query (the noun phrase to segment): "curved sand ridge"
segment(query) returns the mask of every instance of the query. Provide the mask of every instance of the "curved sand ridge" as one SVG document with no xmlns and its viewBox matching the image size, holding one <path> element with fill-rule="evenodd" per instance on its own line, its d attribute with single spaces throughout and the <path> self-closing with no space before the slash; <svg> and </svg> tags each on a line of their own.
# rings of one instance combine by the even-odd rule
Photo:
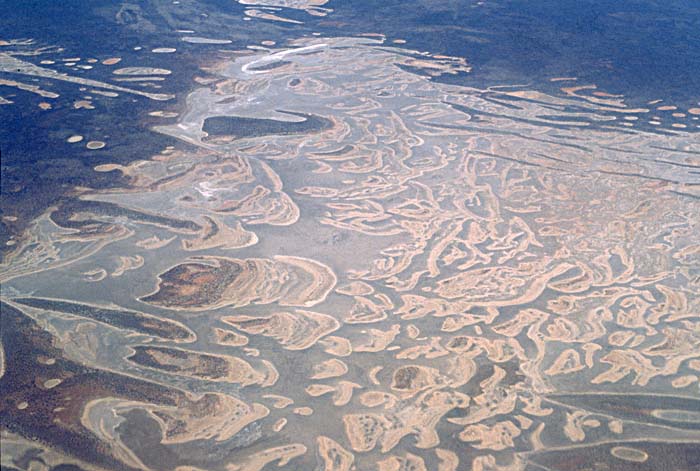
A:
<svg viewBox="0 0 700 471">
<path fill-rule="evenodd" d="M 340 328 L 340 323 L 329 315 L 303 310 L 296 310 L 292 312 L 283 312 L 273 313 L 270 317 L 232 316 L 222 318 L 223 321 L 248 334 L 256 334 L 274 338 L 287 350 L 303 350 L 312 346 L 322 337 Z"/>
<path fill-rule="evenodd" d="M 260 372 L 248 362 L 235 356 L 205 354 L 192 351 L 165 347 L 153 347 L 142 345 L 137 345 L 130 348 L 135 352 L 126 358 L 130 362 L 150 368 L 163 370 L 173 374 L 209 381 L 214 381 L 239 384 L 245 386 L 256 384 L 264 387 L 274 385 L 279 375 L 272 364 L 264 361 Z"/>
<path fill-rule="evenodd" d="M 287 469 L 469 469 L 482 470 L 563 469 L 572 462 L 615 469 L 691 469 L 697 451 L 698 309 L 697 269 L 700 246 L 696 137 L 687 130 L 648 131 L 624 117 L 647 113 L 583 83 L 556 97 L 523 88 L 483 90 L 440 84 L 429 77 L 468 71 L 467 61 L 389 47 L 372 39 L 297 40 L 290 48 L 256 52 L 219 65 L 217 82 L 193 91 L 177 123 L 156 129 L 194 145 L 194 151 L 169 148 L 128 165 L 102 164 L 98 171 L 119 171 L 130 182 L 126 188 L 98 192 L 80 188 L 79 197 L 38 218 L 3 266 L 3 335 L 2 416 L 49 448 L 103 468 L 150 469 L 149 452 L 174 459 L 159 466 L 180 469 L 258 470 L 278 464 Z M 127 439 L 138 431 L 144 444 Z"/>
<path fill-rule="evenodd" d="M 276 302 L 283 306 L 311 307 L 323 301 L 334 286 L 336 281 L 335 275 L 327 266 L 315 261 L 297 257 L 277 256 L 273 259 L 249 259 L 245 260 L 216 257 L 203 257 L 178 265 L 159 275 L 159 282 L 156 292 L 140 299 L 149 304 L 177 309 L 205 310 L 228 306 L 242 307 L 252 303 L 265 304 Z"/>
</svg>

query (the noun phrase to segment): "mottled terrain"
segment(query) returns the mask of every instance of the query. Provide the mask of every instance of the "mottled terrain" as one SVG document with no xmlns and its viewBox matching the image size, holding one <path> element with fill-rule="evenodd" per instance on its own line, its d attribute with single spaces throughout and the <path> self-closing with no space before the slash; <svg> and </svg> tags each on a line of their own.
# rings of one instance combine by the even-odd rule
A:
<svg viewBox="0 0 700 471">
<path fill-rule="evenodd" d="M 379 38 L 306 38 L 230 56 L 207 68 L 210 78 L 188 94 L 176 119 L 153 129 L 182 143 L 129 163 L 98 163 L 96 172 L 119 172 L 128 184 L 116 189 L 79 188 L 75 198 L 56 205 L 37 218 L 3 261 L 0 374 L 3 469 L 110 469 L 259 471 L 263 469 L 495 471 L 634 470 L 700 470 L 700 146 L 697 108 L 680 109 L 659 103 L 630 107 L 625 99 L 573 78 L 552 78 L 562 93 L 548 94 L 526 86 L 479 88 L 445 84 L 434 78 L 470 71 L 466 59 L 399 48 Z M 241 1 L 250 17 L 273 14 L 269 7 L 296 8 L 309 15 L 327 15 L 323 2 Z M 10 55 L 0 55 L 0 67 L 19 67 L 24 74 L 68 81 Z M 114 76 L 167 75 L 163 71 L 120 68 Z M 129 94 L 131 87 L 81 81 L 90 87 Z M 146 99 L 168 100 L 167 94 L 147 92 Z"/>
</svg>

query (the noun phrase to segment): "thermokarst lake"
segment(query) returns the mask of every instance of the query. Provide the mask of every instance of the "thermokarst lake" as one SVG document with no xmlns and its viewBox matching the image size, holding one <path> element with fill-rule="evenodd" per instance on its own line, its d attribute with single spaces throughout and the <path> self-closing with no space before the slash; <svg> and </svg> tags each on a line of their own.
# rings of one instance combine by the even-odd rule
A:
<svg viewBox="0 0 700 471">
<path fill-rule="evenodd" d="M 2 154 L 0 365 L 0 464 L 9 471 L 147 470 L 159 471 L 698 471 L 700 466 L 700 4 L 689 0 L 408 0 L 155 0 L 68 2 L 37 0 L 5 5 L 0 26 L 0 147 Z"/>
</svg>

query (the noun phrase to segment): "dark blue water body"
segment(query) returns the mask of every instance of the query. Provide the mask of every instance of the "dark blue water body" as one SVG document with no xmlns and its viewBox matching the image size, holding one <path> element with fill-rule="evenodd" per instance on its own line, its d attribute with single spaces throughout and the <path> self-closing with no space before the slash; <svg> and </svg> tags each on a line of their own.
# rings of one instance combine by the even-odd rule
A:
<svg viewBox="0 0 700 471">
<path fill-rule="evenodd" d="M 350 0 L 331 4 L 336 9 L 330 20 L 354 32 L 381 32 L 389 37 L 407 39 L 406 47 L 467 58 L 474 69 L 466 76 L 440 79 L 478 86 L 524 84 L 547 91 L 557 88 L 548 81 L 552 77 L 577 76 L 580 83 L 593 83 L 606 92 L 625 95 L 632 103 L 660 99 L 680 106 L 698 102 L 700 86 L 700 2 L 689 0 L 537 0 L 410 2 L 391 0 Z"/>
<path fill-rule="evenodd" d="M 5 220 L 0 231 L 0 245 L 12 234 L 21 230 L 27 219 L 34 217 L 72 191 L 75 186 L 102 188 L 118 186 L 124 183 L 119 172 L 102 173 L 94 171 L 94 167 L 103 163 L 125 163 L 159 153 L 165 146 L 175 144 L 172 139 L 149 131 L 148 123 L 162 123 L 167 120 L 148 119 L 147 110 L 177 106 L 174 101 L 171 105 L 155 104 L 146 98 L 123 95 L 117 98 L 101 97 L 89 92 L 81 92 L 77 85 L 47 80 L 38 80 L 43 88 L 60 93 L 61 97 L 55 100 L 45 100 L 32 94 L 5 88 L 2 95 L 12 100 L 15 104 L 0 107 L 0 145 L 2 184 L 2 207 L 0 215 L 11 215 L 21 217 L 11 228 Z M 94 110 L 77 110 L 71 105 L 85 95 L 94 96 Z M 100 140 L 107 144 L 105 148 L 98 150 L 87 150 L 84 144 L 90 140 Z M 65 140 L 72 135 L 85 136 L 83 143 L 69 144 Z M 53 108 L 47 111 L 41 110 L 37 105 L 40 101 L 51 102 Z M 18 74 L 13 80 L 29 83 L 35 83 Z"/>
<path fill-rule="evenodd" d="M 142 66 L 164 68 L 172 71 L 159 89 L 140 88 L 145 91 L 172 94 L 176 98 L 166 102 L 156 102 L 143 97 L 122 93 L 116 98 L 100 97 L 76 84 L 6 72 L 1 78 L 40 86 L 44 90 L 60 94 L 58 99 L 48 99 L 10 87 L 0 87 L 0 95 L 15 102 L 0 107 L 1 216 L 16 216 L 18 221 L 0 220 L 0 252 L 9 238 L 20 233 L 29 221 L 70 194 L 76 186 L 103 188 L 124 185 L 119 172 L 100 173 L 92 169 L 102 163 L 125 163 L 150 156 L 175 143 L 173 139 L 150 131 L 153 125 L 167 123 L 172 120 L 147 116 L 150 110 L 179 111 L 185 94 L 193 87 L 192 77 L 202 74 L 199 66 L 220 59 L 219 46 L 185 43 L 177 29 L 196 29 L 198 35 L 213 35 L 233 40 L 231 48 L 245 47 L 253 37 L 267 38 L 264 25 L 250 35 L 241 29 L 243 8 L 234 2 L 229 3 L 228 11 L 205 17 L 211 9 L 206 4 L 176 8 L 169 2 L 137 2 L 126 4 L 108 1 L 90 2 L 58 2 L 43 0 L 28 1 L 3 5 L 4 19 L 0 24 L 0 39 L 33 39 L 32 45 L 0 47 L 0 52 L 25 52 L 48 47 L 46 53 L 34 56 L 18 55 L 19 59 L 38 64 L 42 60 L 55 60 L 56 64 L 41 66 L 71 75 L 139 89 L 139 84 L 115 82 L 111 71 L 119 67 Z M 110 67 L 96 63 L 90 71 L 61 65 L 60 59 L 71 57 L 103 59 L 114 57 L 123 58 L 118 65 Z M 86 95 L 93 95 L 95 110 L 75 110 L 72 104 Z M 88 140 L 101 140 L 108 144 L 103 150 L 91 151 L 84 147 Z M 157 46 L 178 48 L 174 54 L 154 54 L 149 51 Z M 65 142 L 70 135 L 83 135 L 86 139 L 78 145 Z M 38 105 L 42 102 L 50 102 L 52 110 L 41 110 Z"/>
</svg>

